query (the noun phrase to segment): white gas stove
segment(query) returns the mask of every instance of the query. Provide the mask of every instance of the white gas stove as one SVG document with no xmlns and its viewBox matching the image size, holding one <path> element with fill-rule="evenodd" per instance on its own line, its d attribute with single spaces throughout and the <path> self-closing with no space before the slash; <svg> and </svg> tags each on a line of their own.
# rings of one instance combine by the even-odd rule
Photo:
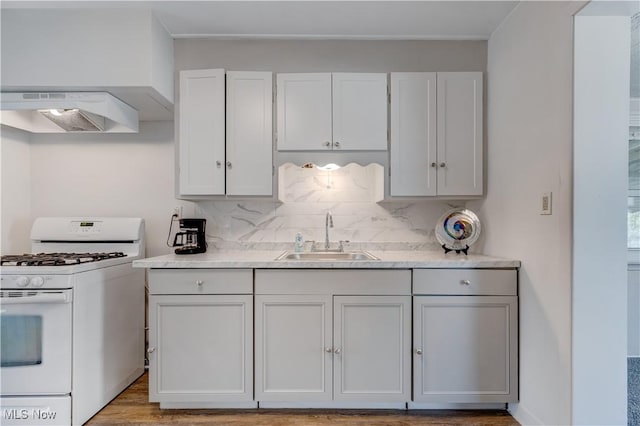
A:
<svg viewBox="0 0 640 426">
<path fill-rule="evenodd" d="M 31 233 L 32 254 L 2 256 L 0 274 L 0 325 L 1 329 L 0 364 L 0 424 L 9 425 L 83 424 L 144 372 L 144 272 L 131 267 L 131 262 L 144 256 L 144 220 L 137 218 L 39 218 L 34 222 Z"/>
</svg>

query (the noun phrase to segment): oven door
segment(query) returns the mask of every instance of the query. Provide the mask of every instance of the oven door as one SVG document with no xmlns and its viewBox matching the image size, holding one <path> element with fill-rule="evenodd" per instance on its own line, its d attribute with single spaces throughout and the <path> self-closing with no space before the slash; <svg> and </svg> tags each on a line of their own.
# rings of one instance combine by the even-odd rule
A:
<svg viewBox="0 0 640 426">
<path fill-rule="evenodd" d="M 62 395 L 71 393 L 72 315 L 72 290 L 1 290 L 0 295 L 0 388 L 2 396 L 53 395 Z"/>
</svg>

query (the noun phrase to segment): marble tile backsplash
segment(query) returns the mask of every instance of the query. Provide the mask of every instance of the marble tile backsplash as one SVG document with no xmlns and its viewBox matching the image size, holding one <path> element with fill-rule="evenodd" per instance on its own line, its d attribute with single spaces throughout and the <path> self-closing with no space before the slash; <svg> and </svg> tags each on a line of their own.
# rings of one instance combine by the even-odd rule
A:
<svg viewBox="0 0 640 426">
<path fill-rule="evenodd" d="M 195 217 L 207 218 L 207 239 L 212 248 L 225 249 L 250 248 L 257 249 L 283 249 L 292 248 L 296 233 L 301 232 L 306 240 L 325 241 L 325 214 L 330 211 L 333 217 L 334 227 L 329 230 L 330 240 L 336 243 L 340 240 L 349 240 L 351 248 L 374 249 L 437 249 L 438 245 L 434 235 L 434 228 L 439 217 L 451 208 L 464 206 L 463 202 L 433 201 L 427 200 L 412 202 L 322 202 L 288 203 L 261 201 L 208 201 L 196 202 Z"/>
<path fill-rule="evenodd" d="M 319 170 L 315 167 L 306 168 L 287 162 L 279 167 L 279 180 L 278 197 L 283 203 L 318 202 L 377 202 L 384 199 L 384 167 L 374 163 L 363 166 L 353 163 L 344 166 L 337 170 Z"/>
<path fill-rule="evenodd" d="M 434 233 L 436 222 L 447 210 L 464 206 L 464 202 L 427 200 L 404 202 L 377 202 L 384 194 L 384 168 L 376 164 L 362 166 L 352 163 L 336 171 L 328 172 L 315 169 L 307 169 L 288 163 L 279 168 L 279 196 L 281 201 L 248 200 L 236 201 L 200 201 L 195 203 L 194 217 L 207 218 L 207 239 L 211 248 L 226 249 L 250 248 L 257 249 L 287 249 L 292 248 L 296 233 L 301 232 L 305 240 L 313 240 L 324 243 L 326 212 L 332 213 L 334 227 L 329 229 L 330 241 L 336 245 L 341 240 L 348 240 L 351 248 L 384 250 L 413 249 L 438 249 Z"/>
</svg>

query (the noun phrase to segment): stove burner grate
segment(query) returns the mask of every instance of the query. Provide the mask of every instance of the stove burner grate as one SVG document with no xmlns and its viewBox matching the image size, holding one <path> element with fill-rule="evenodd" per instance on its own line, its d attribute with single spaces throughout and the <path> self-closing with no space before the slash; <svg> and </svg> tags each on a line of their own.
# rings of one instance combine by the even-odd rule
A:
<svg viewBox="0 0 640 426">
<path fill-rule="evenodd" d="M 3 266 L 61 266 L 92 262 L 128 256 L 122 252 L 112 252 L 106 253 L 44 253 L 16 255 L 2 255 L 0 263 Z"/>
</svg>

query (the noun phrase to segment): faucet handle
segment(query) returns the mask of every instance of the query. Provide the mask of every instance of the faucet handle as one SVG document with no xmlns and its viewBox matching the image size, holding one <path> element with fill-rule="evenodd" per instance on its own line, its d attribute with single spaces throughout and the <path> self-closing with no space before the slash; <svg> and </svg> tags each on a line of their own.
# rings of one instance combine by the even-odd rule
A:
<svg viewBox="0 0 640 426">
<path fill-rule="evenodd" d="M 305 240 L 305 243 L 311 243 L 311 246 L 310 251 L 315 251 L 316 249 L 315 244 L 316 246 L 316 241 L 314 240 Z"/>
<path fill-rule="evenodd" d="M 339 243 L 339 251 L 342 252 L 344 251 L 344 244 L 347 244 L 351 242 L 348 240 L 340 240 Z"/>
</svg>

